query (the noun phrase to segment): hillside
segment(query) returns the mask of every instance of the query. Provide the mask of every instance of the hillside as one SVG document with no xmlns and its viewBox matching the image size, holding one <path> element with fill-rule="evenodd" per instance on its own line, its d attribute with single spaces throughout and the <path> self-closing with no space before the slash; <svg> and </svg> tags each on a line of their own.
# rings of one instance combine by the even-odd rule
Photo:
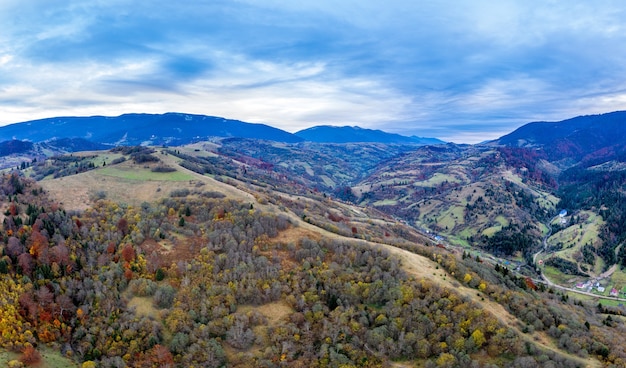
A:
<svg viewBox="0 0 626 368">
<path fill-rule="evenodd" d="M 23 168 L 28 167 L 39 160 L 42 161 L 49 157 L 60 156 L 69 153 L 90 150 L 101 150 L 111 148 L 111 146 L 92 142 L 79 138 L 64 138 L 60 139 L 52 139 L 42 142 L 34 143 L 29 141 L 13 140 L 0 142 L 0 170 L 11 168 Z"/>
<path fill-rule="evenodd" d="M 16 166 L 0 178 L 1 203 L 0 282 L 2 312 L 0 366 L 12 358 L 30 361 L 43 351 L 44 365 L 63 356 L 98 366 L 194 366 L 273 367 L 283 366 L 547 366 L 624 366 L 626 354 L 621 338 L 624 333 L 622 300 L 607 294 L 626 290 L 624 231 L 624 164 L 619 157 L 589 166 L 590 160 L 569 161 L 569 168 L 538 147 L 446 144 L 420 147 L 413 144 L 283 142 L 242 138 L 223 138 L 174 147 L 121 146 L 112 149 L 50 155 L 48 143 L 35 143 L 43 157 Z M 59 141 L 67 150 L 87 143 L 83 140 Z"/>
<path fill-rule="evenodd" d="M 527 124 L 504 136 L 494 142 L 501 145 L 533 148 L 543 151 L 550 161 L 558 163 L 562 166 L 567 167 L 576 164 L 580 161 L 587 166 L 599 164 L 619 157 L 623 160 L 626 153 L 626 111 L 620 111 L 605 114 L 581 116 L 558 122 L 536 122 Z"/>
<path fill-rule="evenodd" d="M 558 199 L 551 194 L 554 189 L 554 180 L 545 174 L 535 161 L 532 152 L 484 146 L 449 146 L 425 147 L 379 166 L 375 172 L 352 188 L 360 204 L 374 207 L 408 221 L 412 225 L 433 232 L 433 236 L 442 237 L 453 243 L 480 248 L 499 255 L 529 254 L 532 249 L 539 247 L 544 222 L 555 210 Z M 511 242 L 494 242 L 489 239 L 507 232 Z"/>
<path fill-rule="evenodd" d="M 346 144 L 305 142 L 294 144 L 284 144 L 275 142 L 240 139 L 226 139 L 219 142 L 219 147 L 215 149 L 216 153 L 243 163 L 250 167 L 245 171 L 250 175 L 262 175 L 269 172 L 273 178 L 269 177 L 261 179 L 267 184 L 277 181 L 281 182 L 288 181 L 295 182 L 306 188 L 313 189 L 331 194 L 338 194 L 342 190 L 368 175 L 379 164 L 404 153 L 414 150 L 416 146 L 412 144 L 385 144 L 373 142 L 365 143 L 344 143 Z"/>
<path fill-rule="evenodd" d="M 341 127 L 333 126 L 316 126 L 296 132 L 295 135 L 302 138 L 307 141 L 321 143 L 346 143 L 369 142 L 383 143 L 424 145 L 443 144 L 444 142 L 435 138 L 425 138 L 413 136 L 409 137 L 397 134 L 389 133 L 379 130 L 366 129 L 355 126 L 354 127 L 346 126 Z"/>
<path fill-rule="evenodd" d="M 33 343 L 54 346 L 80 361 L 94 361 L 99 365 L 160 366 L 311 366 L 325 362 L 330 366 L 470 366 L 594 366 L 620 362 L 626 355 L 621 349 L 622 322 L 589 304 L 570 301 L 552 290 L 543 291 L 505 269 L 488 266 L 463 254 L 429 246 L 429 241 L 411 229 L 380 212 L 333 200 L 313 191 L 301 194 L 273 190 L 256 182 L 221 174 L 200 175 L 180 167 L 181 158 L 164 151 L 129 148 L 112 152 L 93 152 L 80 155 L 95 166 L 82 173 L 43 180 L 44 193 L 33 182 L 4 174 L 0 188 L 17 201 L 4 203 L 5 217 L 1 283 L 3 304 L 10 307 L 3 324 L 2 346 L 15 350 Z M 85 202 L 87 207 L 74 207 L 70 199 L 95 189 Z M 212 158 L 212 152 L 189 147 L 184 154 Z M 223 161 L 206 161 L 208 170 L 221 173 Z M 57 198 L 69 206 L 67 212 L 50 200 Z M 22 233 L 24 244 L 10 234 Z M 135 198 L 146 184 L 144 198 Z M 38 290 L 29 282 L 37 277 Z M 173 171 L 152 169 L 169 166 Z M 121 192 L 113 188 L 136 188 Z"/>
</svg>

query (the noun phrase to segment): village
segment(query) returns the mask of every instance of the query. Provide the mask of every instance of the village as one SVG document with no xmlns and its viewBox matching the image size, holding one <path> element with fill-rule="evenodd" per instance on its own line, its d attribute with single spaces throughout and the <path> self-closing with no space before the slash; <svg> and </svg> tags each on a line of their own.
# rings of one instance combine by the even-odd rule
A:
<svg viewBox="0 0 626 368">
<path fill-rule="evenodd" d="M 612 286 L 609 291 L 607 287 L 601 284 L 600 279 L 594 279 L 584 282 L 579 282 L 574 285 L 575 289 L 604 296 L 617 297 L 626 297 L 626 288 L 618 289 L 617 286 Z"/>
</svg>

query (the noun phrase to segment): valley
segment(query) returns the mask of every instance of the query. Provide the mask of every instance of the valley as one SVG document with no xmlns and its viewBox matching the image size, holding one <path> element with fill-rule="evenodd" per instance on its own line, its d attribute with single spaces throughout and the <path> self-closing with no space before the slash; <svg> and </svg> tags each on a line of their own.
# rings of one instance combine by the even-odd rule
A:
<svg viewBox="0 0 626 368">
<path fill-rule="evenodd" d="M 50 368 L 70 364 L 118 366 L 373 366 L 547 366 L 595 367 L 624 365 L 626 353 L 620 338 L 624 334 L 622 295 L 626 287 L 624 236 L 621 226 L 624 180 L 622 160 L 609 150 L 604 163 L 598 164 L 599 154 L 576 165 L 547 157 L 541 150 L 492 144 L 427 146 L 401 143 L 339 143 L 291 142 L 224 137 L 177 146 L 130 146 L 44 155 L 39 151 L 6 158 L 11 167 L 2 175 L 2 257 L 0 261 L 0 286 L 5 290 L 0 364 L 28 363 L 27 352 Z"/>
</svg>

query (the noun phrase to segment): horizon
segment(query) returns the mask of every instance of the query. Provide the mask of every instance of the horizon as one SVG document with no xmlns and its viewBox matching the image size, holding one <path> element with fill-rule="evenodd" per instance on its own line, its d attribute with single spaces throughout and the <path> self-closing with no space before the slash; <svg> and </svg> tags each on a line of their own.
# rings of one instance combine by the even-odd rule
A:
<svg viewBox="0 0 626 368">
<path fill-rule="evenodd" d="M 293 131 L 286 130 L 277 126 L 271 124 L 259 122 L 250 122 L 223 116 L 200 114 L 196 114 L 177 111 L 170 111 L 162 113 L 128 112 L 117 115 L 105 115 L 63 116 L 56 116 L 30 120 L 0 125 L 0 128 L 11 125 L 27 123 L 43 120 L 70 118 L 90 118 L 94 117 L 117 118 L 126 115 L 165 115 L 169 114 L 182 115 L 204 116 L 229 120 L 239 121 L 244 123 L 264 125 L 279 129 L 291 134 L 295 134 L 306 129 L 322 127 L 345 128 L 352 128 L 372 130 L 390 134 L 397 134 L 406 137 L 412 137 L 430 139 L 439 139 L 445 143 L 464 144 L 476 144 L 487 143 L 503 137 L 528 124 L 535 123 L 559 123 L 576 118 L 590 116 L 596 116 L 624 112 L 626 112 L 626 110 L 617 110 L 615 111 L 606 112 L 595 114 L 588 114 L 569 117 L 565 119 L 557 121 L 538 120 L 525 123 L 499 136 L 470 143 L 464 142 L 457 142 L 445 140 L 438 137 L 430 136 L 419 136 L 415 134 L 410 135 L 388 131 L 374 127 L 368 128 L 357 125 L 339 125 L 325 124 L 315 125 L 297 130 Z"/>
<path fill-rule="evenodd" d="M 324 0 L 299 4 L 276 0 L 263 3 L 218 1 L 188 5 L 174 5 L 155 0 L 138 4 L 125 0 L 108 3 L 81 1 L 26 3 L 10 0 L 0 4 L 0 16 L 5 32 L 0 37 L 0 125 L 65 116 L 116 116 L 127 113 L 160 113 L 179 111 L 269 125 L 292 133 L 317 125 L 354 126 L 404 135 L 434 138 L 456 143 L 477 143 L 503 136 L 528 123 L 539 121 L 560 121 L 579 116 L 625 110 L 626 100 L 626 51 L 621 46 L 626 40 L 626 3 L 607 1 L 600 6 L 582 1 L 549 3 L 462 1 L 419 4 L 409 1 L 395 0 L 384 5 L 373 1 L 346 1 L 339 4 Z"/>
<path fill-rule="evenodd" d="M 295 135 L 299 132 L 312 128 L 326 127 L 339 128 L 349 128 L 364 129 L 391 134 L 397 134 L 406 137 L 410 137 L 430 139 L 439 139 L 445 143 L 464 144 L 477 144 L 486 143 L 495 140 L 511 133 L 519 128 L 516 128 L 497 137 L 473 143 L 457 142 L 443 140 L 437 137 L 428 137 L 413 135 L 407 135 L 399 133 L 394 133 L 383 129 L 373 128 L 366 128 L 356 125 L 335 125 L 323 124 L 312 126 L 295 131 L 290 131 L 265 123 L 260 123 L 248 122 L 221 116 L 198 114 L 194 114 L 176 111 L 169 111 L 164 113 L 155 113 L 133 112 L 123 113 L 119 115 L 99 115 L 77 116 L 58 116 L 24 121 L 2 125 L 0 125 L 0 128 L 11 125 L 29 123 L 42 120 L 72 118 L 93 118 L 97 117 L 112 118 L 117 118 L 126 115 L 165 115 L 169 114 L 180 115 L 185 115 L 204 116 L 229 120 L 240 121 L 244 123 L 264 125 L 283 130 L 284 131 Z M 582 115 L 565 119 L 561 121 L 537 121 L 529 122 L 520 126 L 532 123 L 558 123 L 575 118 L 580 117 L 596 115 L 602 115 L 622 112 L 626 112 L 626 110 L 620 110 L 597 114 Z"/>
</svg>

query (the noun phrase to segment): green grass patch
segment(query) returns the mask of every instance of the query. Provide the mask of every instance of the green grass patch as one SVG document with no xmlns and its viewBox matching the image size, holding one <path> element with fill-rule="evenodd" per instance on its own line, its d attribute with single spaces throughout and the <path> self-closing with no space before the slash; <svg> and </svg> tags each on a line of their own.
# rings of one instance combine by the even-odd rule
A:
<svg viewBox="0 0 626 368">
<path fill-rule="evenodd" d="M 93 162 L 95 166 L 100 167 L 105 165 L 106 162 L 107 166 L 109 164 L 114 160 L 124 156 L 124 155 L 118 153 L 104 152 L 100 153 L 102 154 L 96 154 L 94 158 L 89 158 L 88 161 Z M 92 155 L 88 154 L 87 157 L 91 156 Z"/>
<path fill-rule="evenodd" d="M 418 181 L 414 183 L 415 186 L 426 187 L 433 187 L 441 184 L 447 181 L 447 182 L 451 183 L 462 182 L 454 176 L 446 174 L 439 173 L 435 173 L 431 178 L 422 181 Z"/>
<path fill-rule="evenodd" d="M 497 222 L 503 227 L 505 227 L 509 225 L 509 221 L 504 216 L 500 215 L 496 217 L 495 220 Z"/>
<path fill-rule="evenodd" d="M 463 237 L 452 235 L 450 235 L 445 238 L 449 241 L 449 243 L 467 248 L 470 248 L 470 245 L 468 241 Z"/>
<path fill-rule="evenodd" d="M 560 201 L 559 200 L 558 198 L 550 194 L 544 193 L 540 193 L 540 195 L 536 200 L 539 205 L 543 208 L 550 210 L 554 210 L 556 208 L 556 204 Z"/>
<path fill-rule="evenodd" d="M 611 299 L 599 299 L 599 303 L 600 303 L 604 306 L 619 307 L 624 305 L 624 303 L 625 302 Z"/>
<path fill-rule="evenodd" d="M 336 185 L 334 181 L 329 177 L 326 175 L 322 175 L 319 177 L 323 180 L 324 184 L 328 186 L 329 187 L 333 187 Z"/>
<path fill-rule="evenodd" d="M 610 282 L 616 286 L 616 288 L 621 289 L 625 289 L 626 292 L 626 273 L 625 271 L 619 268 L 611 275 L 610 280 Z"/>
<path fill-rule="evenodd" d="M 37 349 L 41 355 L 41 362 L 35 367 L 42 368 L 76 368 L 81 366 L 78 363 L 60 354 L 61 353 L 45 346 L 40 345 Z M 19 359 L 20 355 L 19 354 L 2 349 L 0 349 L 0 367 L 6 367 L 9 361 Z"/>
<path fill-rule="evenodd" d="M 443 229 L 451 231 L 459 224 L 464 224 L 464 207 L 456 206 L 446 208 L 448 209 L 437 215 L 437 225 Z"/>
<path fill-rule="evenodd" d="M 461 239 L 466 239 L 472 236 L 476 235 L 476 231 L 472 228 L 466 228 L 462 230 L 462 231 L 458 233 L 458 237 L 463 238 Z"/>
<path fill-rule="evenodd" d="M 387 199 L 386 200 L 378 201 L 373 203 L 373 206 L 392 206 L 397 204 L 397 200 Z"/>
<path fill-rule="evenodd" d="M 502 226 L 500 225 L 496 225 L 487 228 L 482 231 L 482 235 L 489 237 L 493 236 L 496 233 L 502 229 Z"/>
<path fill-rule="evenodd" d="M 437 225 L 441 228 L 446 230 L 449 231 L 453 230 L 456 225 L 456 220 L 448 213 L 449 214 L 445 214 L 437 219 Z"/>
<path fill-rule="evenodd" d="M 498 215 L 494 220 L 497 224 L 494 225 L 486 228 L 480 233 L 485 236 L 490 237 L 492 236 L 503 228 L 509 225 L 509 223 L 508 219 L 501 215 Z"/>
<path fill-rule="evenodd" d="M 130 180 L 145 181 L 186 181 L 194 179 L 193 175 L 178 171 L 167 173 L 163 173 L 153 172 L 148 169 L 125 168 L 112 167 L 108 166 L 98 170 L 98 173 L 103 175 L 121 178 Z"/>
<path fill-rule="evenodd" d="M 573 282 L 571 281 L 576 278 L 576 276 L 568 275 L 564 274 L 554 267 L 548 266 L 543 266 L 542 273 L 552 282 L 560 285 L 571 286 Z"/>
</svg>

